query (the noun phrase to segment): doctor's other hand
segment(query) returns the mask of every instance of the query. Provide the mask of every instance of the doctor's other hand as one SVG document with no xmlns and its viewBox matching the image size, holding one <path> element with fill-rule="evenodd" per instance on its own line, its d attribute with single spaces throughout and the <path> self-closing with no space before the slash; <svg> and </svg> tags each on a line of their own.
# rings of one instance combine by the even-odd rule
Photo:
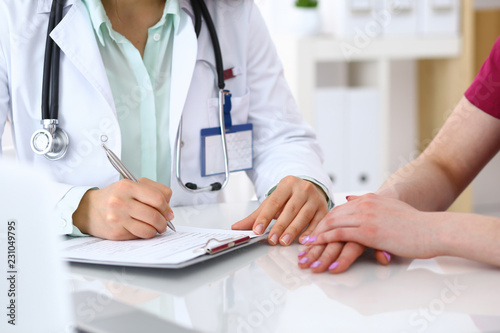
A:
<svg viewBox="0 0 500 333">
<path fill-rule="evenodd" d="M 328 212 L 328 204 L 327 197 L 324 191 L 318 186 L 309 181 L 293 176 L 288 176 L 280 181 L 276 188 L 263 202 L 258 209 L 246 218 L 234 224 L 231 229 L 240 230 L 248 230 L 252 229 L 256 234 L 263 234 L 273 219 L 277 219 L 269 234 L 268 240 L 269 244 L 274 245 L 280 244 L 285 246 L 290 245 L 295 238 L 307 227 L 300 237 L 301 240 L 312 232 L 321 220 Z"/>
<path fill-rule="evenodd" d="M 323 246 L 330 244 L 354 243 L 378 250 L 376 256 L 379 262 L 384 263 L 383 253 L 389 263 L 390 259 L 389 253 L 403 257 L 424 259 L 433 257 L 439 254 L 439 241 L 436 236 L 435 227 L 439 227 L 439 221 L 431 221 L 432 214 L 422 212 L 399 200 L 388 198 L 374 194 L 369 194 L 349 200 L 346 204 L 336 207 L 323 219 L 314 231 L 306 244 L 314 246 L 307 250 L 307 256 L 317 246 Z M 336 258 L 325 251 L 318 258 L 312 259 L 334 267 L 331 271 L 336 272 L 334 263 Z M 345 260 L 351 265 L 363 251 L 353 251 Z"/>
<path fill-rule="evenodd" d="M 167 221 L 173 220 L 174 216 L 169 204 L 172 193 L 170 188 L 146 178 L 140 178 L 138 183 L 128 180 L 121 180 L 99 190 L 90 190 L 86 192 L 73 216 L 73 224 L 83 233 L 110 240 L 128 240 L 141 238 L 143 239 L 152 238 L 158 234 L 165 232 L 167 228 Z"/>
</svg>

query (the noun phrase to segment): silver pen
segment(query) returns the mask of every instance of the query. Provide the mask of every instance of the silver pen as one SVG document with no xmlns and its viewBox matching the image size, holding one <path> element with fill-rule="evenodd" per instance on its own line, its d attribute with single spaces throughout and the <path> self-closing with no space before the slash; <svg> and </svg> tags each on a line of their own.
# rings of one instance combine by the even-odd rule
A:
<svg viewBox="0 0 500 333">
<path fill-rule="evenodd" d="M 104 149 L 108 158 L 108 159 L 114 168 L 119 172 L 121 176 L 125 179 L 131 180 L 137 183 L 139 182 L 125 166 L 121 160 L 103 143 L 102 146 Z M 169 228 L 176 232 L 176 230 L 172 222 L 167 220 L 167 224 Z"/>
</svg>

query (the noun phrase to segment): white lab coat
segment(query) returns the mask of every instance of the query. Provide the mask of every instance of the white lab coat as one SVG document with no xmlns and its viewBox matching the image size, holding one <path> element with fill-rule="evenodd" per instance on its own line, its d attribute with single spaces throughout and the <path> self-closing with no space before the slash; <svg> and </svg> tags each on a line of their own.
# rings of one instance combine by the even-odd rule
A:
<svg viewBox="0 0 500 333">
<path fill-rule="evenodd" d="M 81 0 L 68 0 L 65 6 L 65 16 L 59 25 L 52 31 L 51 36 L 61 49 L 60 102 L 59 124 L 69 135 L 70 144 L 67 155 L 60 161 L 51 161 L 33 153 L 30 147 L 30 139 L 34 131 L 40 129 L 42 74 L 46 36 L 51 0 L 3 0 L 0 4 L 0 138 L 7 118 L 12 122 L 16 149 L 19 160 L 31 164 L 56 178 L 53 202 L 57 203 L 71 187 L 76 185 L 104 187 L 119 180 L 119 175 L 109 162 L 100 144 L 100 137 L 104 135 L 108 138 L 107 146 L 119 155 L 122 149 L 120 131 L 113 98 L 89 16 Z M 255 186 L 257 194 L 261 200 L 268 190 L 287 175 L 301 175 L 310 176 L 330 188 L 330 181 L 322 167 L 321 152 L 312 130 L 301 117 L 283 75 L 283 70 L 261 15 L 252 0 L 205 0 L 216 25 L 226 69 L 234 67 L 238 75 L 225 83 L 233 95 L 232 124 L 254 123 L 254 170 L 248 173 Z M 180 120 L 183 115 L 182 177 L 185 182 L 193 182 L 202 186 L 224 179 L 220 176 L 204 178 L 200 177 L 200 129 L 218 126 L 218 119 L 215 80 L 215 59 L 208 30 L 204 24 L 201 35 L 196 39 L 191 15 L 184 16 L 174 40 L 172 86 L 170 109 L 170 126 L 164 130 L 170 137 L 172 156 L 171 185 L 173 192 L 172 205 L 189 205 L 216 202 L 218 193 L 192 194 L 184 192 L 177 183 L 175 176 L 175 143 Z M 191 8 L 188 0 L 180 0 L 183 10 L 191 14 Z"/>
</svg>

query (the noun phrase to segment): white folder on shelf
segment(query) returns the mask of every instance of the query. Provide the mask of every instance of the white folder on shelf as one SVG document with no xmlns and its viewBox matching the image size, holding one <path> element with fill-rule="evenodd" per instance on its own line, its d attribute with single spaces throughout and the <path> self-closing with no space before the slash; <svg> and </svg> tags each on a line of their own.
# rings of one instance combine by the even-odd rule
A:
<svg viewBox="0 0 500 333">
<path fill-rule="evenodd" d="M 351 88 L 348 93 L 349 115 L 349 123 L 350 130 L 348 144 L 349 145 L 348 154 L 350 162 L 350 167 L 349 190 L 354 191 L 370 191 L 377 188 L 381 182 L 381 139 L 382 135 L 381 130 L 381 121 L 379 97 L 379 92 L 377 88 L 365 87 Z"/>
<path fill-rule="evenodd" d="M 316 92 L 316 128 L 318 140 L 323 150 L 324 156 L 324 166 L 333 183 L 334 192 L 343 191 L 348 190 L 348 162 L 345 157 L 348 149 L 347 142 L 349 139 L 348 116 L 348 108 L 346 104 L 346 100 L 347 88 L 339 87 L 329 87 L 327 88 L 318 88 Z"/>
</svg>

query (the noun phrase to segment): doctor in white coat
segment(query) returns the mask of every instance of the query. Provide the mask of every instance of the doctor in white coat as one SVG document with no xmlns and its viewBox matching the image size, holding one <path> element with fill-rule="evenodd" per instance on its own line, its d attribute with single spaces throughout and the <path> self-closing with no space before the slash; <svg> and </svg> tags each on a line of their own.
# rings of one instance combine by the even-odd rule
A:
<svg viewBox="0 0 500 333">
<path fill-rule="evenodd" d="M 120 125 L 120 106 L 113 92 L 112 70 L 104 64 L 104 53 L 109 44 L 101 42 L 88 3 L 102 4 L 95 0 L 64 0 L 64 18 L 49 35 L 61 49 L 60 72 L 59 125 L 68 133 L 70 142 L 67 154 L 60 160 L 52 161 L 34 153 L 30 147 L 30 138 L 35 131 L 40 129 L 43 63 L 51 0 L 5 0 L 0 3 L 0 138 L 7 120 L 11 120 L 18 159 L 57 179 L 51 199 L 59 217 L 61 232 L 67 234 L 88 234 L 116 240 L 153 237 L 167 228 L 166 221 L 173 218 L 171 206 L 210 203 L 218 201 L 219 193 L 191 194 L 180 188 L 175 177 L 176 139 L 182 118 L 182 180 L 204 185 L 223 181 L 224 176 L 200 177 L 200 129 L 219 126 L 216 103 L 217 94 L 214 51 L 207 27 L 203 24 L 199 38 L 195 35 L 193 10 L 188 0 L 101 0 L 110 32 L 125 38 L 122 43 L 133 45 L 146 63 L 145 50 L 160 38 L 150 30 L 165 19 L 164 9 L 177 3 L 180 10 L 172 36 L 172 51 L 156 61 L 171 61 L 170 86 L 162 111 L 168 115 L 168 125 L 159 129 L 156 137 L 169 143 L 168 170 L 157 169 L 157 179 L 141 178 L 139 184 L 121 179 L 107 159 L 101 146 L 102 139 L 118 156 L 141 159 L 141 151 L 123 145 L 128 134 Z M 322 167 L 321 152 L 312 130 L 302 119 L 285 81 L 282 68 L 264 22 L 252 0 L 205 0 L 218 32 L 225 69 L 233 69 L 233 77 L 226 80 L 226 86 L 232 93 L 232 124 L 253 123 L 253 169 L 247 172 L 262 203 L 256 212 L 234 225 L 234 229 L 251 229 L 261 234 L 273 218 L 278 219 L 269 236 L 269 243 L 287 245 L 300 235 L 307 236 L 327 212 L 331 203 L 329 191 L 330 181 Z M 135 170 L 136 176 L 144 176 L 145 170 Z M 169 178 L 162 183 L 156 181 L 163 175 Z"/>
</svg>

